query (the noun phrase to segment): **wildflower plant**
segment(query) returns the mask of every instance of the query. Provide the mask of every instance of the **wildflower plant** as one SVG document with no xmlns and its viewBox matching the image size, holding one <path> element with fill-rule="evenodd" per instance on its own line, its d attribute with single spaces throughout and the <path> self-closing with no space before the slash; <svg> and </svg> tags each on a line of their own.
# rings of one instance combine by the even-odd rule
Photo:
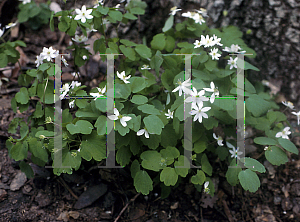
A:
<svg viewBox="0 0 300 222">
<path fill-rule="evenodd" d="M 219 29 L 208 29 L 205 20 L 207 14 L 205 9 L 181 14 L 181 23 L 174 24 L 174 16 L 180 16 L 181 10 L 173 7 L 162 31 L 154 36 L 151 42 L 142 44 L 124 39 L 115 38 L 111 39 L 106 36 L 106 26 L 103 21 L 109 21 L 112 25 L 122 23 L 127 24 L 129 20 L 136 20 L 138 15 L 143 15 L 147 4 L 139 0 L 132 0 L 125 5 L 126 12 L 115 7 L 108 7 L 101 3 L 92 8 L 84 7 L 61 11 L 51 16 L 50 27 L 54 31 L 54 19 L 58 19 L 58 29 L 73 38 L 73 43 L 70 47 L 75 66 L 79 67 L 84 65 L 90 55 L 86 43 L 76 39 L 77 31 L 81 31 L 83 36 L 88 37 L 87 29 L 95 29 L 103 35 L 91 45 L 96 53 L 100 53 L 102 61 L 106 61 L 107 55 L 116 54 L 124 54 L 119 58 L 120 63 L 111 74 L 114 80 L 114 103 L 110 112 L 108 109 L 111 90 L 108 80 L 104 81 L 90 91 L 80 84 L 80 75 L 76 75 L 78 82 L 63 83 L 60 98 L 55 98 L 53 90 L 55 84 L 53 78 L 59 68 L 53 63 L 54 49 L 50 47 L 43 52 L 37 63 L 37 67 L 26 72 L 26 82 L 30 87 L 22 87 L 12 100 L 12 110 L 23 112 L 28 109 L 31 98 L 35 98 L 35 110 L 28 120 L 14 119 L 10 125 L 9 132 L 14 133 L 20 125 L 20 138 L 11 138 L 6 142 L 10 157 L 20 162 L 21 169 L 29 177 L 33 177 L 33 171 L 28 163 L 27 152 L 32 153 L 30 161 L 41 166 L 52 165 L 54 174 L 70 173 L 84 167 L 83 160 L 97 163 L 108 159 L 106 143 L 110 142 L 105 138 L 114 132 L 117 165 L 129 167 L 135 189 L 145 195 L 152 191 L 154 186 L 160 183 L 163 188 L 162 195 L 166 196 L 172 187 L 183 181 L 194 184 L 198 191 L 214 195 L 214 185 L 211 178 L 219 175 L 213 172 L 215 162 L 222 161 L 228 166 L 225 170 L 228 183 L 234 186 L 240 184 L 246 190 L 255 192 L 260 185 L 259 175 L 265 172 L 265 168 L 258 160 L 245 156 L 245 150 L 240 146 L 236 148 L 237 141 L 236 124 L 238 118 L 236 100 L 238 94 L 237 68 L 242 69 L 247 76 L 247 70 L 260 71 L 246 61 L 241 65 L 235 57 L 246 52 L 245 57 L 255 57 L 256 53 L 241 40 L 242 34 L 237 27 L 230 26 Z M 289 124 L 284 114 L 278 111 L 279 107 L 262 88 L 260 83 L 255 87 L 245 78 L 244 86 L 245 112 L 245 124 L 256 130 L 254 142 L 259 145 L 267 160 L 274 165 L 280 165 L 288 161 L 286 151 L 298 154 L 298 150 L 289 138 L 283 137 L 283 123 Z M 54 103 L 60 100 L 63 104 L 62 109 L 61 135 L 55 135 Z M 55 167 L 54 158 L 61 151 L 61 167 Z M 224 68 L 218 61 L 222 59 L 221 52 L 229 62 Z M 54 146 L 54 137 L 61 137 L 62 147 Z M 192 128 L 189 133 L 185 127 L 188 122 Z M 186 68 L 187 57 L 193 66 Z"/>
</svg>

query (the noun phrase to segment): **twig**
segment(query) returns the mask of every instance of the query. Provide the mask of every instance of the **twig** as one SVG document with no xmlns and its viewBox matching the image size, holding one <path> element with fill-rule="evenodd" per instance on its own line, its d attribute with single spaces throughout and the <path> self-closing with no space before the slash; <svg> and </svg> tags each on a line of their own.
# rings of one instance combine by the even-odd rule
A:
<svg viewBox="0 0 300 222">
<path fill-rule="evenodd" d="M 78 197 L 72 190 L 65 182 L 61 177 L 58 177 L 58 180 L 61 184 L 62 182 L 62 184 L 70 193 L 77 201 L 78 199 Z"/>
<path fill-rule="evenodd" d="M 234 221 L 229 209 L 225 200 L 222 201 L 225 213 L 227 217 L 230 222 L 234 222 Z"/>
<path fill-rule="evenodd" d="M 114 222 L 117 222 L 123 213 L 128 207 L 130 203 L 135 201 L 135 199 L 142 193 L 140 193 L 136 194 L 132 199 L 131 198 L 129 202 L 127 202 L 127 203 L 123 208 L 116 219 L 115 218 Z"/>
</svg>

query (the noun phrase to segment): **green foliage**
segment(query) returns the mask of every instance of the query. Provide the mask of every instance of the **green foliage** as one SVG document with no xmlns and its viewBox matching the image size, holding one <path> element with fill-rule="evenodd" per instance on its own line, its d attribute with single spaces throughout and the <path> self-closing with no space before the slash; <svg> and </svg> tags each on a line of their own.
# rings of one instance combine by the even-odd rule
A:
<svg viewBox="0 0 300 222">
<path fill-rule="evenodd" d="M 57 175 L 64 173 L 70 174 L 81 167 L 82 160 L 98 163 L 107 158 L 107 135 L 114 129 L 117 164 L 129 167 L 136 191 L 148 196 L 154 185 L 160 183 L 163 199 L 171 192 L 170 186 L 177 186 L 185 176 L 201 193 L 205 182 L 209 182 L 210 195 L 214 196 L 215 188 L 210 177 L 215 176 L 213 170 L 218 162 L 229 165 L 226 175 L 227 182 L 233 186 L 240 184 L 246 191 L 255 192 L 261 184 L 256 173 L 265 173 L 265 167 L 257 160 L 245 156 L 239 160 L 231 158 L 228 148 L 217 143 L 212 134 L 217 131 L 223 138 L 236 137 L 237 102 L 235 98 L 237 94 L 244 93 L 245 99 L 245 123 L 255 129 L 254 143 L 265 147 L 265 157 L 271 164 L 278 165 L 286 163 L 288 159 L 286 152 L 298 154 L 296 146 L 289 140 L 275 137 L 276 132 L 280 131 L 287 119 L 267 93 L 255 87 L 245 78 L 244 85 L 245 92 L 240 92 L 236 68 L 220 68 L 218 60 L 212 59 L 209 46 L 196 47 L 197 43 L 191 44 L 191 39 L 199 40 L 207 35 L 212 38 L 214 33 L 225 48 L 237 44 L 249 53 L 257 54 L 242 41 L 242 33 L 237 27 L 231 26 L 220 29 L 210 29 L 204 24 L 200 25 L 189 19 L 174 25 L 174 15 L 167 19 L 161 33 L 156 34 L 148 44 L 145 40 L 135 42 L 125 39 L 109 38 L 105 35 L 106 27 L 105 22 L 110 22 L 112 28 L 117 28 L 122 23 L 127 24 L 128 20 L 134 20 L 145 13 L 146 3 L 140 0 L 131 0 L 126 6 L 126 12 L 100 5 L 91 9 L 92 19 L 87 19 L 85 23 L 75 19 L 73 11 L 64 10 L 55 14 L 51 14 L 50 27 L 53 32 L 58 17 L 57 28 L 72 38 L 77 30 L 81 29 L 83 35 L 88 37 L 88 29 L 95 28 L 103 35 L 89 46 L 83 42 L 74 41 L 68 49 L 72 51 L 75 66 L 79 67 L 85 65 L 90 55 L 87 46 L 102 54 L 121 53 L 116 71 L 126 74 L 121 78 L 114 72 L 114 106 L 118 111 L 119 115 L 108 113 L 107 109 L 113 107 L 107 92 L 112 92 L 105 81 L 88 92 L 86 86 L 69 87 L 76 82 L 72 82 L 62 88 L 71 99 L 62 100 L 62 134 L 55 134 L 54 111 L 53 105 L 55 101 L 53 76 L 58 68 L 53 62 L 44 60 L 36 69 L 31 69 L 20 75 L 18 82 L 22 87 L 11 102 L 12 110 L 23 112 L 28 109 L 29 104 L 34 106 L 34 112 L 26 122 L 19 118 L 13 119 L 8 129 L 10 133 L 17 133 L 21 136 L 16 139 L 10 138 L 6 143 L 11 158 L 21 162 L 19 167 L 29 177 L 34 176 L 27 157 L 30 151 L 32 163 L 44 166 L 47 162 L 54 167 L 53 172 Z M 32 29 L 48 22 L 50 15 L 46 6 L 42 4 L 37 6 L 34 2 L 20 6 L 19 22 L 28 22 L 31 27 L 43 12 L 46 18 L 38 22 Z M 0 68 L 10 63 L 15 63 L 19 57 L 16 46 L 26 46 L 22 41 L 4 43 L 0 45 Z M 190 70 L 192 78 L 191 86 L 184 82 L 188 80 L 186 62 L 190 55 L 192 66 Z M 191 100 L 196 100 L 201 109 L 198 113 L 203 118 L 195 118 L 195 105 L 190 110 Z M 246 61 L 243 68 L 239 61 L 237 65 L 247 74 L 247 70 L 259 70 Z M 188 95 L 189 90 L 194 88 L 203 95 Z M 62 147 L 54 146 L 55 138 L 62 139 Z M 186 120 L 190 121 L 190 116 L 197 121 L 192 121 L 192 129 L 188 129 Z M 56 166 L 55 157 L 61 158 L 62 168 Z M 191 156 L 183 156 L 186 150 L 191 151 Z M 216 96 L 214 101 L 202 98 Z M 198 169 L 190 168 L 190 164 L 200 167 Z M 98 98 L 89 98 L 94 92 Z M 216 89 L 209 90 L 213 82 Z M 105 62 L 106 56 L 101 55 L 101 60 Z M 87 97 L 73 99 L 73 96 Z M 210 107 L 210 111 L 204 111 L 206 107 Z"/>
</svg>

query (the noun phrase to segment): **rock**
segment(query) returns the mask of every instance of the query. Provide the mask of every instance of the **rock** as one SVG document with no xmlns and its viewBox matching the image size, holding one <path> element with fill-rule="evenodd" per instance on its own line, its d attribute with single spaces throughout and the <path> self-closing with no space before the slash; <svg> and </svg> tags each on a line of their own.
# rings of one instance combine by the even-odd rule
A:
<svg viewBox="0 0 300 222">
<path fill-rule="evenodd" d="M 98 185 L 94 186 L 88 188 L 85 192 L 82 193 L 77 201 L 74 206 L 75 209 L 81 209 L 90 205 L 94 202 L 99 198 L 105 194 L 107 190 L 107 185 L 103 184 Z"/>
<path fill-rule="evenodd" d="M 25 183 L 27 181 L 27 177 L 26 177 L 25 173 L 24 173 L 20 171 L 19 171 L 15 177 L 12 181 L 10 185 L 10 190 L 15 191 L 20 189 Z"/>
<path fill-rule="evenodd" d="M 0 189 L 0 202 L 6 199 L 7 193 L 4 189 Z"/>
<path fill-rule="evenodd" d="M 274 6 L 278 6 L 282 3 L 280 1 L 270 0 L 269 0 L 269 4 L 272 8 Z"/>
<path fill-rule="evenodd" d="M 285 34 L 288 39 L 292 42 L 295 43 L 299 43 L 300 39 L 300 31 L 293 28 L 289 27 L 286 32 L 286 34 Z"/>
<path fill-rule="evenodd" d="M 9 189 L 11 188 L 7 185 L 0 182 L 0 189 Z"/>
<path fill-rule="evenodd" d="M 39 205 L 39 207 L 43 207 L 48 206 L 51 202 L 51 200 L 47 194 L 42 191 L 39 191 L 39 192 L 35 198 L 35 200 Z"/>
</svg>

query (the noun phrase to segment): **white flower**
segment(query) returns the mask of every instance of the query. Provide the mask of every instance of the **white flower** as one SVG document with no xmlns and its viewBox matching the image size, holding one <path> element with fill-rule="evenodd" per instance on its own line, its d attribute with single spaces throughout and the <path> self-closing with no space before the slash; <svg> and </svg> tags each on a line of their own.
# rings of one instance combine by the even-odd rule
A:
<svg viewBox="0 0 300 222">
<path fill-rule="evenodd" d="M 62 93 L 59 97 L 61 101 L 65 96 L 66 96 L 69 91 L 70 86 L 69 85 L 68 83 L 65 83 L 61 89 L 60 90 L 61 94 Z"/>
<path fill-rule="evenodd" d="M 204 193 L 208 194 L 210 191 L 209 187 L 208 189 L 209 181 L 206 181 L 204 184 L 204 191 L 203 189 Z"/>
<path fill-rule="evenodd" d="M 69 108 L 74 108 L 74 104 L 75 100 L 71 100 L 73 101 L 69 102 Z"/>
<path fill-rule="evenodd" d="M 218 38 L 214 33 L 213 35 L 213 40 L 214 44 L 221 46 L 223 46 L 223 45 L 221 42 L 220 44 L 221 38 Z"/>
<path fill-rule="evenodd" d="M 215 97 L 218 97 L 219 96 L 219 92 L 217 88 L 215 88 L 215 86 L 213 82 L 210 83 L 211 88 L 204 88 L 204 90 L 209 92 L 213 92 L 213 93 L 210 98 L 210 102 L 213 103 L 215 99 Z"/>
<path fill-rule="evenodd" d="M 203 104 L 201 104 L 197 106 L 197 105 L 192 103 L 192 108 L 195 110 L 190 111 L 191 116 L 192 115 L 195 115 L 193 121 L 197 121 L 198 118 L 200 124 L 202 121 L 202 117 L 204 118 L 208 118 L 208 116 L 205 112 L 209 111 L 212 108 L 210 107 L 204 107 L 203 109 Z"/>
<path fill-rule="evenodd" d="M 84 54 L 82 57 L 83 60 L 86 60 L 87 58 L 86 54 L 85 56 Z"/>
<path fill-rule="evenodd" d="M 118 78 L 119 78 L 126 84 L 131 83 L 126 79 L 128 79 L 132 76 L 130 75 L 126 77 L 125 75 L 125 71 L 122 71 L 120 74 L 117 70 L 117 74 Z"/>
<path fill-rule="evenodd" d="M 240 52 L 238 51 L 242 49 L 237 45 L 232 44 L 230 48 L 228 47 L 224 47 L 226 48 L 222 50 L 225 51 L 233 53 L 244 53 L 247 51 L 240 51 Z"/>
<path fill-rule="evenodd" d="M 202 44 L 201 43 L 199 40 L 196 40 L 193 44 L 195 45 L 194 48 L 198 48 L 201 47 Z"/>
<path fill-rule="evenodd" d="M 72 72 L 71 75 L 76 78 L 73 79 L 78 79 L 79 73 L 80 72 Z"/>
<path fill-rule="evenodd" d="M 212 46 L 214 46 L 214 44 L 213 37 L 209 37 L 209 34 L 208 36 L 207 34 L 205 38 L 202 34 L 201 36 L 201 45 L 204 45 L 205 48 Z"/>
<path fill-rule="evenodd" d="M 203 106 L 203 101 L 208 101 L 209 99 L 202 95 L 206 94 L 204 90 L 200 90 L 198 94 L 197 91 L 195 87 L 193 87 L 193 91 L 191 91 L 191 96 L 186 99 L 185 102 L 191 102 L 195 104 L 201 105 L 202 104 Z"/>
<path fill-rule="evenodd" d="M 185 13 L 182 13 L 182 16 L 185 17 L 192 18 L 192 13 L 189 11 Z"/>
<path fill-rule="evenodd" d="M 86 6 L 84 4 L 81 9 L 82 10 L 78 9 L 75 9 L 75 11 L 77 14 L 74 19 L 77 20 L 81 20 L 82 23 L 85 23 L 86 21 L 86 19 L 92 19 L 93 17 L 94 16 L 90 15 L 92 13 L 92 9 L 90 9 L 86 10 Z"/>
<path fill-rule="evenodd" d="M 81 86 L 81 83 L 77 81 L 72 81 L 71 85 L 70 85 L 73 90 L 75 86 L 77 87 Z"/>
<path fill-rule="evenodd" d="M 144 134 L 145 134 L 145 137 L 148 138 L 149 138 L 149 133 L 146 128 L 139 130 L 137 133 L 138 136 L 140 136 Z"/>
<path fill-rule="evenodd" d="M 5 28 L 1 29 L 0 30 L 0 38 L 4 33 Z"/>
<path fill-rule="evenodd" d="M 66 68 L 68 65 L 68 64 L 65 58 L 62 56 L 61 58 Z"/>
<path fill-rule="evenodd" d="M 125 127 L 127 126 L 127 123 L 125 123 L 133 118 L 126 116 L 122 116 L 116 108 L 114 108 L 114 115 L 111 115 L 107 117 L 111 120 L 115 120 L 120 119 L 120 122 L 124 128 Z"/>
<path fill-rule="evenodd" d="M 195 23 L 199 23 L 201 25 L 203 23 L 205 23 L 205 20 L 204 20 L 202 15 L 198 13 L 195 13 L 192 18 L 193 20 L 194 18 Z"/>
<path fill-rule="evenodd" d="M 279 138 L 277 137 L 281 137 L 285 139 L 289 139 L 288 135 L 292 133 L 289 131 L 290 127 L 285 127 L 282 131 L 277 133 L 275 136 L 275 137 Z"/>
<path fill-rule="evenodd" d="M 31 3 L 31 0 L 18 0 L 21 1 L 23 2 L 23 4 Z"/>
<path fill-rule="evenodd" d="M 167 116 L 167 119 L 171 118 L 172 119 L 173 119 L 173 115 L 174 111 L 171 112 L 169 108 L 168 111 L 169 112 L 164 114 Z"/>
<path fill-rule="evenodd" d="M 189 79 L 183 82 L 181 82 L 180 78 L 177 83 L 179 86 L 175 88 L 172 92 L 175 92 L 179 90 L 179 96 L 183 95 L 182 94 L 182 92 L 189 94 L 193 93 L 192 92 L 189 88 L 185 88 L 191 86 L 191 83 L 189 83 L 190 81 L 190 77 Z"/>
<path fill-rule="evenodd" d="M 222 55 L 218 53 L 217 54 L 218 50 L 219 49 L 215 48 L 210 50 L 212 51 L 209 53 L 212 57 L 212 60 L 216 59 L 214 60 L 219 60 L 219 57 Z"/>
<path fill-rule="evenodd" d="M 92 23 L 91 28 L 86 28 L 86 32 L 89 32 L 87 33 L 92 32 L 97 32 L 96 28 L 95 30 L 94 27 L 94 23 L 93 25 Z"/>
<path fill-rule="evenodd" d="M 175 6 L 170 9 L 171 13 L 168 15 L 173 15 L 173 17 L 176 13 L 177 12 L 183 10 L 181 9 L 177 9 L 177 6 Z"/>
<path fill-rule="evenodd" d="M 218 138 L 214 132 L 213 134 L 213 138 L 216 139 L 219 146 L 223 146 L 224 144 L 223 145 L 223 140 L 221 136 L 218 136 Z"/>
<path fill-rule="evenodd" d="M 293 114 L 297 116 L 297 123 L 299 126 L 300 122 L 300 110 L 298 113 L 294 112 L 290 112 Z"/>
<path fill-rule="evenodd" d="M 88 40 L 88 37 L 87 37 L 83 35 L 79 36 L 76 34 L 74 39 L 73 37 L 72 40 L 79 43 L 84 42 Z"/>
<path fill-rule="evenodd" d="M 35 63 L 37 64 L 36 67 L 41 66 L 39 65 L 43 64 L 44 57 L 40 55 L 38 55 L 37 54 Z"/>
<path fill-rule="evenodd" d="M 98 93 L 90 93 L 90 95 L 91 95 L 96 98 L 93 100 L 97 100 L 96 99 L 101 97 L 105 95 L 104 94 L 106 91 L 106 85 L 101 91 L 101 89 L 97 87 Z"/>
<path fill-rule="evenodd" d="M 40 54 L 43 58 L 44 59 L 48 60 L 46 61 L 51 61 L 51 59 L 56 57 L 58 52 L 58 51 L 55 50 L 51 47 L 53 46 L 49 47 L 49 49 L 45 47 L 43 47 L 43 50 L 41 54 Z"/>
<path fill-rule="evenodd" d="M 294 106 L 292 102 L 288 101 L 283 102 L 282 100 L 282 104 L 288 107 L 293 110 L 294 108 Z"/>
<path fill-rule="evenodd" d="M 233 145 L 228 142 L 226 142 L 226 144 L 228 148 L 232 148 L 234 150 L 230 150 L 228 151 L 232 154 L 231 157 L 236 157 L 234 158 L 240 159 L 240 158 L 239 156 L 244 153 L 240 151 L 239 152 L 239 147 L 235 148 Z"/>
<path fill-rule="evenodd" d="M 195 10 L 204 17 L 208 17 L 207 12 L 207 10 L 203 8 L 200 8 L 200 10 Z"/>
<path fill-rule="evenodd" d="M 237 61 L 238 57 L 237 56 L 234 60 L 231 56 L 229 60 L 228 61 L 229 66 L 230 64 L 230 69 L 234 68 L 232 67 L 237 68 Z"/>
<path fill-rule="evenodd" d="M 149 65 L 144 64 L 141 68 L 141 70 L 150 70 L 151 68 L 150 69 Z"/>
<path fill-rule="evenodd" d="M 7 29 L 8 29 L 17 25 L 17 22 L 13 23 L 10 23 L 4 27 Z"/>
</svg>

